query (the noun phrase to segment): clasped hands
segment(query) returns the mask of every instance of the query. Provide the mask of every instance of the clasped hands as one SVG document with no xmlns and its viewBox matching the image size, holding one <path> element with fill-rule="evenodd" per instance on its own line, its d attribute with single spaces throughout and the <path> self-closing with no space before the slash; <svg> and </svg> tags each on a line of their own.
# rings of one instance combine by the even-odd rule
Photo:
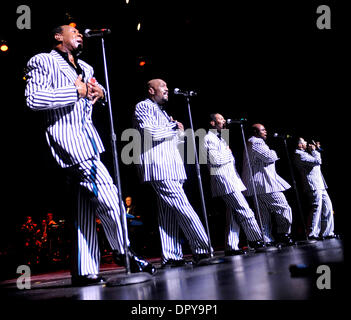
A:
<svg viewBox="0 0 351 320">
<path fill-rule="evenodd" d="M 176 123 L 177 125 L 177 129 L 178 129 L 183 132 L 184 131 L 184 127 L 182 123 L 177 121 L 176 119 L 175 121 L 171 115 L 170 119 L 171 121 Z"/>
<path fill-rule="evenodd" d="M 104 93 L 101 87 L 96 83 L 94 78 L 89 80 L 87 84 L 82 81 L 82 77 L 83 76 L 79 75 L 75 82 L 75 86 L 76 86 L 78 92 L 79 98 L 86 98 L 92 101 L 92 104 L 95 104 L 96 101 L 103 98 L 104 97 Z"/>
</svg>

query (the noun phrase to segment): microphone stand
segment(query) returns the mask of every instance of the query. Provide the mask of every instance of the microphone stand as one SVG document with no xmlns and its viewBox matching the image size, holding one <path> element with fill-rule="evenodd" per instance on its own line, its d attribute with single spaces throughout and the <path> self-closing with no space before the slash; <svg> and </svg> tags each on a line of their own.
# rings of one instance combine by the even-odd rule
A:
<svg viewBox="0 0 351 320">
<path fill-rule="evenodd" d="M 293 186 L 295 193 L 298 209 L 303 226 L 304 230 L 305 238 L 304 240 L 296 241 L 296 244 L 299 245 L 316 243 L 318 241 L 314 240 L 309 240 L 308 238 L 306 226 L 304 219 L 301 203 L 299 195 L 297 188 L 296 180 L 295 179 L 291 160 L 289 154 L 286 138 L 287 137 L 283 137 L 283 139 L 285 150 L 287 156 L 289 167 L 291 177 Z"/>
<path fill-rule="evenodd" d="M 191 113 L 190 100 L 191 93 L 183 94 L 186 98 L 190 125 L 191 129 L 191 136 L 192 142 L 194 149 L 195 161 L 197 177 L 200 195 L 202 212 L 204 218 L 206 231 L 208 238 L 209 250 L 210 254 L 210 258 L 200 260 L 197 266 L 217 264 L 225 262 L 223 258 L 214 257 L 213 255 L 211 241 L 206 209 L 204 196 L 203 189 L 200 167 L 196 146 L 192 117 Z"/>
<path fill-rule="evenodd" d="M 127 243 L 128 239 L 128 235 L 126 217 L 126 213 L 124 209 L 122 197 L 122 192 L 120 178 L 120 174 L 118 162 L 117 147 L 117 142 L 116 135 L 114 129 L 114 123 L 113 119 L 111 99 L 109 85 L 108 74 L 105 49 L 104 38 L 102 35 L 101 38 L 102 52 L 103 58 L 105 79 L 106 85 L 107 98 L 109 111 L 109 115 L 111 135 L 111 140 L 115 182 L 117 185 L 117 190 L 119 202 L 120 218 L 122 225 L 126 266 L 126 274 L 119 275 L 111 277 L 107 280 L 107 286 L 121 286 L 144 282 L 151 280 L 151 275 L 144 272 L 131 274 L 130 267 L 129 253 L 129 249 Z"/>
<path fill-rule="evenodd" d="M 244 130 L 243 121 L 240 121 L 241 132 L 243 140 L 245 154 L 247 159 L 247 163 L 249 170 L 250 180 L 252 185 L 254 196 L 254 204 L 257 215 L 259 218 L 260 225 L 262 234 L 262 238 L 264 245 L 264 247 L 259 248 L 255 249 L 255 252 L 269 252 L 275 251 L 279 250 L 275 247 L 271 246 L 267 246 L 267 243 L 264 236 L 264 227 L 262 221 L 261 215 L 258 202 L 257 193 L 256 187 L 253 178 L 253 174 L 252 170 L 249 156 L 247 146 Z"/>
</svg>

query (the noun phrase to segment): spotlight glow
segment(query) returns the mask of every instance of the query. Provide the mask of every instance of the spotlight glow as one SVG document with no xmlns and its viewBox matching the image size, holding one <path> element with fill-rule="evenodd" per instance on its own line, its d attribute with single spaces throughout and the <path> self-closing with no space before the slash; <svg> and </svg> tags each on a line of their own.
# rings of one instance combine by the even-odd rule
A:
<svg viewBox="0 0 351 320">
<path fill-rule="evenodd" d="M 1 44 L 0 49 L 3 53 L 4 52 L 8 51 L 9 48 L 8 47 L 6 44 Z"/>
</svg>

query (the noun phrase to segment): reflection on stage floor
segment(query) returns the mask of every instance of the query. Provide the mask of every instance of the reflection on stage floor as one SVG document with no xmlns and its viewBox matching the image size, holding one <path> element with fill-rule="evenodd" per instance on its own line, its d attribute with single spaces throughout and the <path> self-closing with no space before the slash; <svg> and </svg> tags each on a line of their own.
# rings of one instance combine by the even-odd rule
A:
<svg viewBox="0 0 351 320">
<path fill-rule="evenodd" d="M 47 300 L 51 299 L 70 300 L 297 300 L 333 298 L 340 298 L 345 277 L 343 240 L 331 239 L 314 243 L 282 248 L 275 252 L 259 253 L 250 253 L 242 256 L 224 257 L 224 263 L 197 267 L 190 265 L 178 268 L 168 269 L 160 269 L 159 260 L 153 261 L 158 268 L 156 275 L 149 281 L 137 284 L 110 287 L 105 285 L 82 287 L 71 287 L 69 272 L 57 272 L 38 275 L 32 275 L 30 289 L 18 289 L 16 279 L 7 280 L 0 283 L 1 296 L 7 300 Z M 124 273 L 124 269 L 112 265 L 102 266 L 101 274 L 107 278 Z M 219 251 L 214 254 L 223 257 L 223 252 Z"/>
</svg>

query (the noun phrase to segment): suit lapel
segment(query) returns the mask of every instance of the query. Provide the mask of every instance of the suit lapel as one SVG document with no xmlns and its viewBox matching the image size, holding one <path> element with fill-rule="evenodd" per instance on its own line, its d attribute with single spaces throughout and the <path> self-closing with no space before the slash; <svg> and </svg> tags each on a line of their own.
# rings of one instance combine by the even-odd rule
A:
<svg viewBox="0 0 351 320">
<path fill-rule="evenodd" d="M 86 84 L 88 81 L 88 79 L 92 77 L 91 72 L 84 64 L 83 62 L 82 64 L 82 60 L 78 59 L 77 62 L 80 66 L 84 72 L 84 78 L 83 80 Z"/>
<path fill-rule="evenodd" d="M 65 76 L 74 84 L 77 78 L 77 74 L 76 73 L 69 64 L 65 61 L 61 55 L 54 50 L 53 49 L 50 53 L 56 60 L 58 63 L 60 69 Z"/>
</svg>

